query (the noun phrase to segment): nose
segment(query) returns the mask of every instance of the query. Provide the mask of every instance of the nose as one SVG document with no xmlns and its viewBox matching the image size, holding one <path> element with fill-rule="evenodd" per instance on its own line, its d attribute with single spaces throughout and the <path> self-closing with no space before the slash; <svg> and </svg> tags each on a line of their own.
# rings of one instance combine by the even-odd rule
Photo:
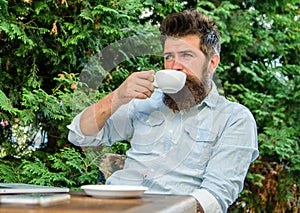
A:
<svg viewBox="0 0 300 213">
<path fill-rule="evenodd" d="M 173 62 L 172 67 L 173 70 L 178 70 L 179 71 L 183 70 L 183 66 L 181 62 L 179 60 L 175 59 Z"/>
</svg>

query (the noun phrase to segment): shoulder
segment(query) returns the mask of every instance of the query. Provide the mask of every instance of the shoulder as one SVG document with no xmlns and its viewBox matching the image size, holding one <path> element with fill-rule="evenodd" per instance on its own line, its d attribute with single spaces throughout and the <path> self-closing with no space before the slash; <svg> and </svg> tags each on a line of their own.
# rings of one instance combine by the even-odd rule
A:
<svg viewBox="0 0 300 213">
<path fill-rule="evenodd" d="M 225 111 L 230 114 L 230 120 L 232 124 L 237 123 L 245 123 L 245 125 L 249 127 L 252 126 L 255 128 L 256 128 L 256 122 L 254 117 L 252 113 L 249 108 L 240 103 L 234 102 L 227 100 L 226 101 L 227 103 L 227 107 L 225 107 Z"/>
<path fill-rule="evenodd" d="M 229 118 L 229 121 L 234 122 L 235 122 L 238 120 L 243 120 L 247 122 L 252 123 L 256 126 L 256 122 L 254 117 L 252 113 L 249 108 L 248 108 L 244 105 L 240 103 L 234 102 L 227 99 L 223 96 L 219 96 L 216 106 L 214 110 L 217 111 L 214 113 L 219 113 L 225 115 Z"/>
</svg>

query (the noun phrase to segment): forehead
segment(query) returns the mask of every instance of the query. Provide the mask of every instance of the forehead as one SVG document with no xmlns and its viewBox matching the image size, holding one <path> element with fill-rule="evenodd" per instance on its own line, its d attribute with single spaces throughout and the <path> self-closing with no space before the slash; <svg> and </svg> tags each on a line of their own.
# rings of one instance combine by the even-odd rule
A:
<svg viewBox="0 0 300 213">
<path fill-rule="evenodd" d="M 164 52 L 172 52 L 187 51 L 191 51 L 196 52 L 200 51 L 200 38 L 196 35 L 189 35 L 187 36 L 178 38 L 172 37 L 167 37 L 164 47 Z"/>
</svg>

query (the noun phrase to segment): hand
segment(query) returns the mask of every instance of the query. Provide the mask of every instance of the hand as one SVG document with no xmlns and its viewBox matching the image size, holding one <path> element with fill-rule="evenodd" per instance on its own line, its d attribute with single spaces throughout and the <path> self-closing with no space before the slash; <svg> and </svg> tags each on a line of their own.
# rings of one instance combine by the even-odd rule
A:
<svg viewBox="0 0 300 213">
<path fill-rule="evenodd" d="M 149 71 L 135 72 L 130 75 L 116 90 L 114 99 L 117 98 L 117 101 L 121 103 L 121 104 L 125 104 L 135 98 L 142 99 L 150 98 L 154 90 L 154 87 L 152 83 L 154 78 L 153 76 L 155 72 L 152 70 Z"/>
</svg>

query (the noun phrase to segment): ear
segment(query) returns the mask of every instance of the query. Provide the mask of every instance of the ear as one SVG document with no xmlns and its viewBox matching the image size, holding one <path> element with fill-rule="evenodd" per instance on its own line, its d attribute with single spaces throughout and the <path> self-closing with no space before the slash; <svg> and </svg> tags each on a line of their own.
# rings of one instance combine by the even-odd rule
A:
<svg viewBox="0 0 300 213">
<path fill-rule="evenodd" d="M 209 64 L 209 71 L 212 75 L 213 74 L 217 67 L 220 61 L 220 56 L 218 54 L 214 54 L 210 59 Z"/>
</svg>

